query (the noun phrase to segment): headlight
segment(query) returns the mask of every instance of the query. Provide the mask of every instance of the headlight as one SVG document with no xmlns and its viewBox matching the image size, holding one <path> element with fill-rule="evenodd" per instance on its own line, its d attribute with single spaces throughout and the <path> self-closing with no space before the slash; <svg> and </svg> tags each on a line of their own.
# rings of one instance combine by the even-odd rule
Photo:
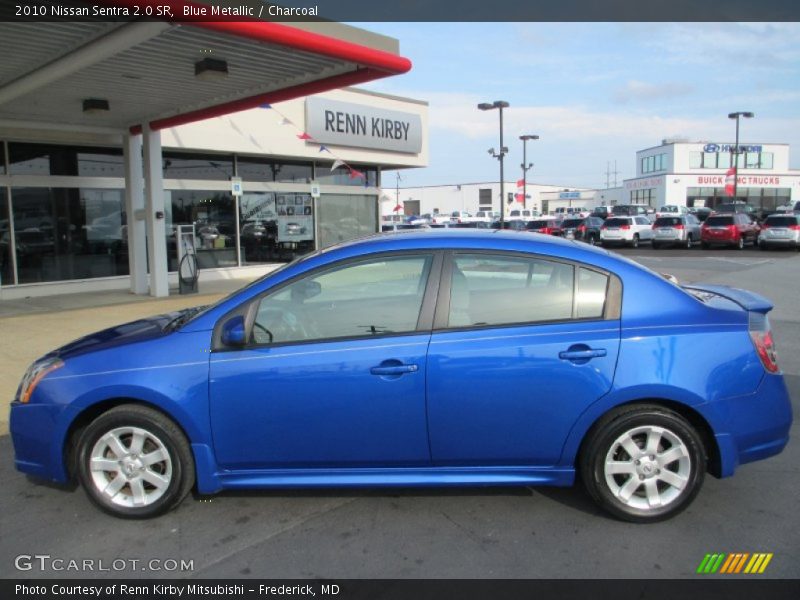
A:
<svg viewBox="0 0 800 600">
<path fill-rule="evenodd" d="M 36 387 L 39 383 L 47 374 L 64 366 L 63 360 L 56 358 L 52 358 L 33 363 L 29 368 L 22 380 L 18 394 L 19 401 L 22 403 L 28 403 Z"/>
</svg>

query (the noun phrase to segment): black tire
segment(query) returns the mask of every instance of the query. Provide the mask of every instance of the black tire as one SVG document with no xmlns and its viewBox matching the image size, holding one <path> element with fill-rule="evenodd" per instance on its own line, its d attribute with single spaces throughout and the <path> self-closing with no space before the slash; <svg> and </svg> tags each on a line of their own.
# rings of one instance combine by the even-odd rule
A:
<svg viewBox="0 0 800 600">
<path fill-rule="evenodd" d="M 91 500 L 100 508 L 113 516 L 125 518 L 149 518 L 165 513 L 174 508 L 183 500 L 193 487 L 195 479 L 194 461 L 188 441 L 178 426 L 165 415 L 151 408 L 134 404 L 124 404 L 116 407 L 104 413 L 91 422 L 81 434 L 77 447 L 77 477 Z M 105 470 L 93 472 L 90 467 L 93 452 L 107 434 L 117 430 L 117 439 L 122 441 L 121 452 L 132 449 L 134 435 L 141 435 L 144 439 L 141 450 L 134 450 L 118 461 L 119 454 L 104 453 L 103 458 L 121 465 L 115 474 Z M 161 495 L 143 506 L 128 506 L 121 504 L 125 499 L 134 497 L 134 487 L 122 473 L 125 468 L 131 468 L 131 477 L 141 479 L 141 489 L 154 496 L 159 489 L 142 476 L 142 471 L 147 471 L 151 478 L 153 473 L 168 481 Z M 151 465 L 152 469 L 136 461 L 155 450 L 166 450 L 168 457 Z M 99 485 L 115 483 L 120 476 L 122 484 L 112 497 L 108 497 L 99 490 Z M 134 461 L 127 463 L 123 468 L 123 461 Z"/>
<path fill-rule="evenodd" d="M 639 246 L 639 236 L 638 234 L 634 234 L 630 245 L 631 245 L 632 248 L 638 248 Z"/>
<path fill-rule="evenodd" d="M 663 246 L 660 244 L 654 241 L 653 241 L 651 245 L 654 250 L 661 249 Z"/>
<path fill-rule="evenodd" d="M 598 241 L 597 236 L 594 234 L 590 234 L 588 238 L 588 243 L 593 246 L 597 245 Z"/>
<path fill-rule="evenodd" d="M 701 248 L 704 249 L 709 249 L 709 245 L 707 242 L 703 241 L 701 241 Z"/>
<path fill-rule="evenodd" d="M 758 246 L 760 249 L 760 250 L 764 251 L 768 250 L 768 247 L 766 243 L 762 242 L 761 241 L 758 245 Z"/>
<path fill-rule="evenodd" d="M 633 405 L 614 410 L 598 422 L 586 436 L 579 460 L 581 478 L 590 495 L 601 507 L 619 519 L 640 523 L 656 522 L 671 518 L 686 508 L 694 500 L 702 485 L 706 468 L 706 456 L 704 447 L 698 434 L 684 418 L 669 409 L 656 405 Z M 661 428 L 657 450 L 648 456 L 645 452 L 648 436 L 647 430 L 654 427 Z M 626 434 L 644 453 L 637 457 L 630 456 L 618 443 Z M 652 494 L 667 503 L 660 506 L 649 506 L 647 480 L 652 480 L 650 489 L 656 489 Z M 606 473 L 607 459 L 627 470 L 630 463 L 631 473 Z M 669 471 L 669 479 L 681 484 L 667 483 L 661 478 L 662 470 Z M 625 485 L 629 486 L 629 499 L 621 499 L 618 495 L 626 494 Z M 673 452 L 684 455 L 671 461 L 668 455 Z M 658 459 L 663 455 L 668 462 L 662 464 Z"/>
<path fill-rule="evenodd" d="M 687 234 L 687 236 L 685 244 L 685 249 L 690 250 L 692 249 L 693 245 L 693 240 L 691 234 Z"/>
<path fill-rule="evenodd" d="M 738 240 L 735 244 L 735 248 L 738 250 L 743 250 L 745 245 L 745 241 L 743 236 L 740 236 Z"/>
</svg>

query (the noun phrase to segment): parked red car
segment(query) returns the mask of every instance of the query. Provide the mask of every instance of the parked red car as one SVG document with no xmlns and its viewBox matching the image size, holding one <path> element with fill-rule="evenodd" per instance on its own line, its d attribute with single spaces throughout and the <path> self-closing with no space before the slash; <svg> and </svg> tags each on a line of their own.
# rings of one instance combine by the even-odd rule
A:
<svg viewBox="0 0 800 600">
<path fill-rule="evenodd" d="M 563 236 L 562 224 L 563 220 L 550 218 L 551 219 L 539 219 L 528 221 L 525 227 L 526 230 L 550 235 L 559 236 Z"/>
<path fill-rule="evenodd" d="M 707 248 L 711 245 L 725 245 L 743 249 L 746 243 L 756 245 L 761 228 L 745 213 L 714 213 L 705 220 L 701 228 L 701 244 L 703 248 Z"/>
</svg>

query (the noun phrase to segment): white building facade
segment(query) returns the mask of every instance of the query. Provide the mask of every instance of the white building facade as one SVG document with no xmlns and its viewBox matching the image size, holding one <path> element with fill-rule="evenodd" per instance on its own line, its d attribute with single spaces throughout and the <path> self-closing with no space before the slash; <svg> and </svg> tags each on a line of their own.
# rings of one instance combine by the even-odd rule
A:
<svg viewBox="0 0 800 600">
<path fill-rule="evenodd" d="M 473 215 L 478 211 L 500 211 L 501 182 L 472 183 L 392 188 L 392 175 L 387 175 L 383 182 L 383 198 L 381 204 L 381 215 L 386 216 L 400 212 L 404 214 L 449 214 L 455 211 L 465 211 Z M 527 197 L 524 207 L 537 211 L 542 211 L 542 193 L 563 190 L 563 186 L 559 186 L 527 182 Z M 524 208 L 523 204 L 515 198 L 523 192 L 523 187 L 517 188 L 517 180 L 504 183 L 506 216 L 510 211 Z M 394 211 L 400 205 L 400 210 Z"/>
<path fill-rule="evenodd" d="M 694 142 L 665 140 L 661 145 L 636 152 L 636 177 L 623 181 L 623 203 L 644 204 L 657 208 L 665 204 L 715 207 L 721 203 L 735 200 L 725 192 L 726 172 L 731 168 L 734 142 Z M 800 171 L 789 167 L 789 144 L 756 144 L 739 142 L 738 169 L 736 200 L 746 202 L 761 210 L 771 211 L 780 206 L 785 206 L 800 199 Z"/>
</svg>

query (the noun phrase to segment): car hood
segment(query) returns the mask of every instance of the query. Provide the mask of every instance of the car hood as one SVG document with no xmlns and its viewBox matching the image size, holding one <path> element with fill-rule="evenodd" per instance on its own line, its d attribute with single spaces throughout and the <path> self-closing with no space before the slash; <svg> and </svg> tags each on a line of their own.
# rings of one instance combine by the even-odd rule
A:
<svg viewBox="0 0 800 600">
<path fill-rule="evenodd" d="M 84 336 L 65 345 L 48 354 L 48 356 L 58 357 L 63 360 L 81 355 L 144 341 L 168 335 L 173 331 L 171 324 L 176 322 L 193 309 L 183 310 L 154 316 L 119 325 Z"/>
</svg>

